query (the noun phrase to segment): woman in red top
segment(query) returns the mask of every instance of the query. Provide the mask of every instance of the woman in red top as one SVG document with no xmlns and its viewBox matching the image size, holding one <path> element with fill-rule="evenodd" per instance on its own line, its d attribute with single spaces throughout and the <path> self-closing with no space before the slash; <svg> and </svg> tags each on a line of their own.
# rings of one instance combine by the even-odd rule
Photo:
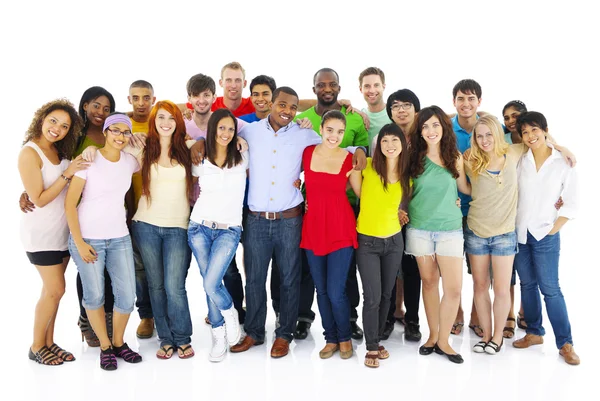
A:
<svg viewBox="0 0 600 401">
<path fill-rule="evenodd" d="M 304 217 L 301 246 L 306 252 L 311 272 L 316 288 L 318 304 L 327 345 L 318 353 L 322 359 L 330 358 L 338 349 L 343 359 L 351 358 L 353 352 L 351 339 L 350 308 L 345 286 L 354 250 L 357 246 L 356 223 L 354 213 L 346 195 L 346 188 L 349 180 L 356 195 L 360 196 L 360 171 L 353 170 L 351 153 L 338 147 L 344 136 L 346 124 L 344 115 L 338 111 L 329 111 L 323 116 L 320 129 L 323 140 L 321 144 L 306 148 L 303 155 L 307 203 L 309 207 Z"/>
</svg>

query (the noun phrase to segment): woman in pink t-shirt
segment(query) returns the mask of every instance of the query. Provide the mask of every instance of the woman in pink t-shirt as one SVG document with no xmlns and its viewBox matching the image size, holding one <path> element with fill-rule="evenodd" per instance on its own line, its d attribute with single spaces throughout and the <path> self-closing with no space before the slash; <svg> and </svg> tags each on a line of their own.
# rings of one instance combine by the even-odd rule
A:
<svg viewBox="0 0 600 401">
<path fill-rule="evenodd" d="M 72 180 L 65 203 L 68 224 L 70 229 L 69 248 L 81 276 L 83 287 L 83 303 L 90 322 L 100 341 L 101 350 L 100 367 L 105 370 L 117 370 L 117 356 L 131 363 L 141 362 L 142 357 L 130 349 L 123 339 L 124 332 L 135 301 L 135 277 L 132 245 L 126 222 L 126 213 L 124 203 L 124 197 L 131 184 L 131 175 L 140 169 L 135 157 L 122 151 L 129 142 L 132 127 L 130 119 L 124 114 L 117 113 L 110 115 L 106 120 L 102 131 L 106 139 L 104 147 L 99 150 L 94 161 L 87 170 L 79 171 Z M 114 295 L 113 330 L 112 343 L 109 338 L 105 322 L 104 301 L 104 273 L 105 267 L 111 277 Z"/>
</svg>

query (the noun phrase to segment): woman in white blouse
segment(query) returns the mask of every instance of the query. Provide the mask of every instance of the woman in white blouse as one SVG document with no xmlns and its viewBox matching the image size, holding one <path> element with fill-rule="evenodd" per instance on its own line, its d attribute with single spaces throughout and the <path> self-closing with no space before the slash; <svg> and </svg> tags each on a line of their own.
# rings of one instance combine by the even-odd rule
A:
<svg viewBox="0 0 600 401">
<path fill-rule="evenodd" d="M 577 215 L 577 184 L 576 173 L 553 147 L 547 146 L 546 139 L 548 132 L 547 121 L 540 112 L 526 112 L 517 119 L 517 129 L 529 151 L 521 158 L 518 168 L 518 180 L 519 194 L 516 225 L 519 250 L 515 260 L 521 283 L 521 293 L 527 325 L 527 334 L 512 344 L 517 348 L 523 348 L 542 343 L 545 331 L 542 325 L 542 312 L 539 291 L 543 293 L 548 316 L 554 332 L 559 353 L 568 364 L 577 365 L 580 361 L 574 350 L 570 324 L 564 298 L 559 285 L 558 272 L 560 249 L 560 230 L 565 223 Z M 557 212 L 554 203 L 561 195 L 564 203 Z"/>
<path fill-rule="evenodd" d="M 202 276 L 208 304 L 209 318 L 212 328 L 213 343 L 209 356 L 209 361 L 218 362 L 225 358 L 228 344 L 232 346 L 239 342 L 241 333 L 238 316 L 231 297 L 223 283 L 223 277 L 231 261 L 235 256 L 242 230 L 242 211 L 248 164 L 247 152 L 241 153 L 237 148 L 237 121 L 229 109 L 219 109 L 213 113 L 208 121 L 206 143 L 206 157 L 201 165 L 193 167 L 192 173 L 199 178 L 201 193 L 192 211 L 188 229 L 188 242 L 196 259 Z"/>
</svg>

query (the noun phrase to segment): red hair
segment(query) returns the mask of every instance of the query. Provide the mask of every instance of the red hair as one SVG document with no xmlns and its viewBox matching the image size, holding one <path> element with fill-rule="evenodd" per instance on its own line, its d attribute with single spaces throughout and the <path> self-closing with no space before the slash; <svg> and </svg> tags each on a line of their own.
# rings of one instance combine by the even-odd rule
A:
<svg viewBox="0 0 600 401">
<path fill-rule="evenodd" d="M 192 190 L 192 175 L 191 171 L 192 167 L 190 152 L 185 142 L 186 134 L 185 125 L 182 114 L 178 107 L 172 101 L 164 100 L 156 103 L 150 113 L 148 124 L 149 124 L 145 150 L 144 149 L 142 168 L 142 193 L 147 197 L 149 202 L 151 198 L 150 189 L 150 170 L 153 164 L 158 162 L 161 152 L 160 137 L 157 131 L 155 121 L 156 115 L 161 108 L 169 113 L 175 118 L 176 126 L 175 130 L 172 135 L 171 144 L 169 150 L 169 158 L 176 161 L 185 168 L 186 174 L 186 191 L 188 200 L 191 196 Z"/>
</svg>

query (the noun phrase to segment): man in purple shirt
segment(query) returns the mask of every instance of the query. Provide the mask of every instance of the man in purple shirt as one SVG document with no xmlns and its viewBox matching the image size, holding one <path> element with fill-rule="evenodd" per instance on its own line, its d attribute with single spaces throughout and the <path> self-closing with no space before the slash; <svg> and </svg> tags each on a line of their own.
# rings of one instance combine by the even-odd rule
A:
<svg viewBox="0 0 600 401">
<path fill-rule="evenodd" d="M 244 240 L 244 257 L 246 269 L 246 310 L 245 330 L 247 335 L 241 343 L 231 348 L 231 352 L 244 352 L 254 345 L 264 343 L 267 307 L 266 288 L 266 278 L 271 257 L 274 253 L 279 265 L 281 286 L 279 326 L 276 330 L 276 339 L 271 350 L 271 356 L 275 358 L 287 356 L 298 316 L 301 264 L 301 251 L 299 247 L 301 237 L 303 195 L 293 184 L 300 174 L 303 151 L 306 147 L 320 143 L 322 138 L 313 130 L 302 128 L 293 121 L 298 109 L 298 94 L 290 87 L 279 87 L 273 94 L 273 103 L 271 114 L 263 120 L 246 126 L 239 134 L 249 143 L 249 195 L 248 200 L 249 212 L 246 223 L 246 234 Z M 367 156 L 363 148 L 354 155 L 355 168 L 362 168 Z"/>
</svg>

